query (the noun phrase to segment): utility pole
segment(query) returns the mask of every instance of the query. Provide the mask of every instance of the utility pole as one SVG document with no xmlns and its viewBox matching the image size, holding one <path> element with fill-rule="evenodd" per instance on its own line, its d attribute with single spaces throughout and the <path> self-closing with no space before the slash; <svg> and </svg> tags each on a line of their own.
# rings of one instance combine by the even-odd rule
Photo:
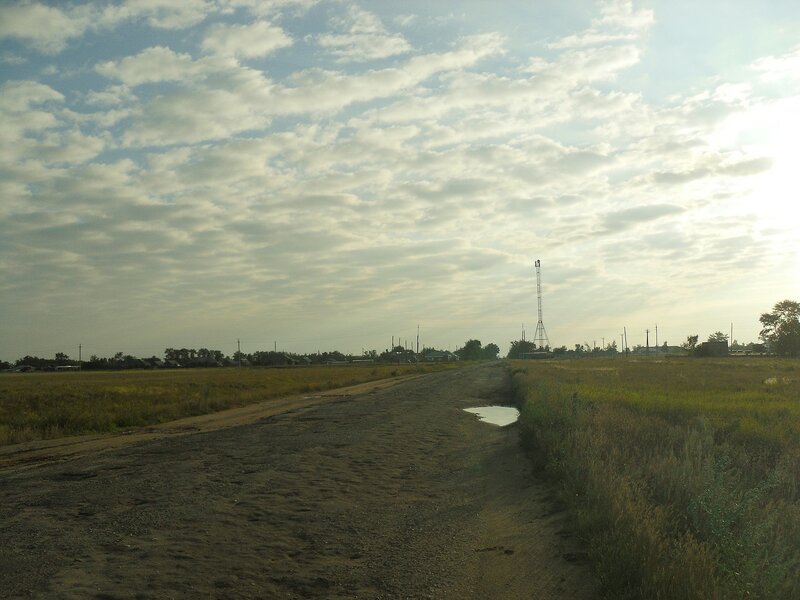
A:
<svg viewBox="0 0 800 600">
<path fill-rule="evenodd" d="M 649 329 L 646 329 L 646 350 L 645 355 L 648 356 L 649 354 Z"/>
<path fill-rule="evenodd" d="M 419 323 L 417 327 L 416 347 L 416 354 L 419 354 L 419 334 L 420 328 Z"/>
<path fill-rule="evenodd" d="M 655 350 L 657 354 L 658 352 L 658 327 L 656 323 L 655 328 Z"/>
<path fill-rule="evenodd" d="M 624 336 L 621 332 L 620 337 L 621 337 L 620 350 L 621 353 L 624 352 Z"/>
<path fill-rule="evenodd" d="M 627 334 L 626 327 L 624 327 L 623 329 L 624 341 L 624 345 L 623 343 L 625 354 L 627 357 L 628 353 Z"/>
<path fill-rule="evenodd" d="M 274 341 L 274 352 L 277 353 L 277 341 Z"/>
</svg>

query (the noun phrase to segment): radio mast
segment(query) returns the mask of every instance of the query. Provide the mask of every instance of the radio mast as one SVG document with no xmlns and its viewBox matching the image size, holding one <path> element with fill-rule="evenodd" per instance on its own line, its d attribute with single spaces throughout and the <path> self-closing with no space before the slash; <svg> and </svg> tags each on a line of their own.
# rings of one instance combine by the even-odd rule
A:
<svg viewBox="0 0 800 600">
<path fill-rule="evenodd" d="M 539 350 L 549 350 L 549 340 L 543 323 L 542 312 L 542 301 L 540 264 L 540 260 L 536 259 L 535 263 L 537 286 L 538 314 L 538 321 L 535 333 L 534 343 Z"/>
</svg>

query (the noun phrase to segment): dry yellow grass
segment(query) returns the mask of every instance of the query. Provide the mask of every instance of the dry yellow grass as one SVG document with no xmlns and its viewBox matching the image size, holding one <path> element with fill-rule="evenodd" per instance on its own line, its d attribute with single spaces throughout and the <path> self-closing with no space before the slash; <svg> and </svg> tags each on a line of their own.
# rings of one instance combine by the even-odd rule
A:
<svg viewBox="0 0 800 600">
<path fill-rule="evenodd" d="M 334 388 L 401 375 L 446 368 L 448 365 L 375 365 L 286 368 L 203 369 L 136 371 L 2 374 L 0 378 L 0 445 L 86 433 L 110 432 L 159 423 L 187 416 L 203 414 L 273 398 Z"/>
</svg>

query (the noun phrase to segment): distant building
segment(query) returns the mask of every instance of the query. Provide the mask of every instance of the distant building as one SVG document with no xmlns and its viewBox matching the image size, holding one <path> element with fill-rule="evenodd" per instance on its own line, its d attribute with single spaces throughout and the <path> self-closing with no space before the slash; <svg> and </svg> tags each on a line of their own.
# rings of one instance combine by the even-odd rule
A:
<svg viewBox="0 0 800 600">
<path fill-rule="evenodd" d="M 449 362 L 458 361 L 459 357 L 455 354 L 449 351 L 442 351 L 434 350 L 426 353 L 424 358 L 425 362 Z"/>
<path fill-rule="evenodd" d="M 296 360 L 286 354 L 282 353 L 274 354 L 271 358 L 270 363 L 271 365 L 280 366 L 291 366 L 297 364 Z"/>
<path fill-rule="evenodd" d="M 519 358 L 526 359 L 544 359 L 551 358 L 555 355 L 551 352 L 545 351 L 536 351 L 532 352 L 523 352 Z"/>
</svg>

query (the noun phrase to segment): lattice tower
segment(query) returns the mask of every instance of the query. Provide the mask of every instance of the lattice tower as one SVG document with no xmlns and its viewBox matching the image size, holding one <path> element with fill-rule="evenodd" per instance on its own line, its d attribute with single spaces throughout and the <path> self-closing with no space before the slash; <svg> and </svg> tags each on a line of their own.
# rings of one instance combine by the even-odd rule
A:
<svg viewBox="0 0 800 600">
<path fill-rule="evenodd" d="M 549 340 L 543 323 L 542 310 L 541 274 L 541 264 L 538 258 L 535 262 L 537 285 L 538 315 L 538 321 L 535 333 L 534 343 L 538 349 L 545 350 L 549 349 Z"/>
</svg>

